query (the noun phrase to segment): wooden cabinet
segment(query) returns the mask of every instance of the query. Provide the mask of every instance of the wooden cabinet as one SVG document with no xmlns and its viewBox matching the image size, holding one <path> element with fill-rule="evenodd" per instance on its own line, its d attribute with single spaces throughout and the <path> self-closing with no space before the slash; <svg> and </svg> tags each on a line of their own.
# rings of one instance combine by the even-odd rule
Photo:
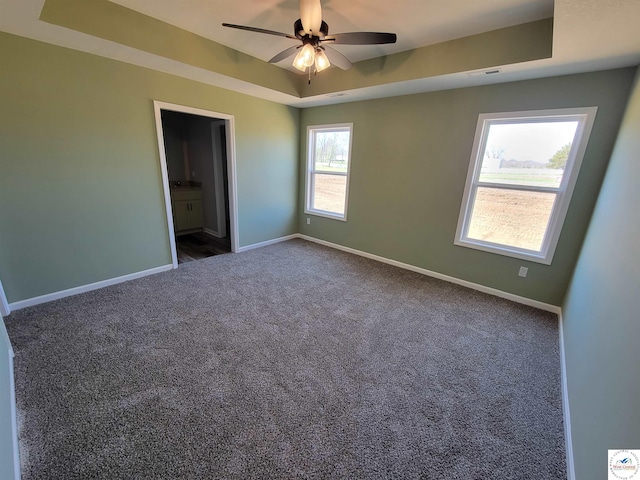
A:
<svg viewBox="0 0 640 480">
<path fill-rule="evenodd" d="M 199 188 L 172 188 L 171 193 L 174 227 L 176 235 L 191 233 L 203 230 L 203 219 L 202 190 Z"/>
</svg>

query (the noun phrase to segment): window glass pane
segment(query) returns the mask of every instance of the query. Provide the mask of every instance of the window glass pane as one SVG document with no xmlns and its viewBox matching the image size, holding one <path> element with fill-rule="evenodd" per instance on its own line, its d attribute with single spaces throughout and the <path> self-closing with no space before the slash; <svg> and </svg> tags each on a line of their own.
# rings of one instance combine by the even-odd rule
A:
<svg viewBox="0 0 640 480">
<path fill-rule="evenodd" d="M 574 139 L 578 123 L 577 121 L 536 121 L 538 122 L 508 123 L 495 123 L 490 125 L 479 178 L 480 182 L 548 187 L 559 187 L 562 180 L 569 152 Z"/>
<path fill-rule="evenodd" d="M 317 131 L 315 134 L 314 159 L 314 170 L 347 173 L 349 148 L 349 130 L 343 130 L 339 131 Z"/>
<path fill-rule="evenodd" d="M 468 232 L 467 237 L 471 239 L 479 240 L 536 251 L 540 252 L 556 196 L 555 193 L 510 190 L 494 188 L 478 187 Z"/>
<path fill-rule="evenodd" d="M 336 213 L 344 215 L 345 211 L 345 205 L 347 177 L 342 175 L 313 174 L 313 181 L 314 189 L 312 193 L 311 206 L 312 209 Z"/>
</svg>

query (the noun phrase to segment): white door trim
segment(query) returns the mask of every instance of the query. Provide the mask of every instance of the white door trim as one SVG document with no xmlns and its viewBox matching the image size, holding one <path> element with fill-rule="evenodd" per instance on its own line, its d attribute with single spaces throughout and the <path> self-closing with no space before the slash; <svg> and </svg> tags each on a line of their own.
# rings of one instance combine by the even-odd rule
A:
<svg viewBox="0 0 640 480">
<path fill-rule="evenodd" d="M 228 173 L 230 228 L 231 252 L 237 252 L 239 243 L 237 212 L 237 200 L 235 138 L 235 117 L 231 115 L 180 105 L 153 100 L 154 111 L 162 178 L 169 240 L 171 249 L 173 268 L 178 267 L 171 202 L 166 156 L 164 144 L 164 134 L 162 125 L 161 112 L 163 110 L 178 112 L 224 120 L 225 121 Z"/>
<path fill-rule="evenodd" d="M 0 315 L 5 316 L 9 315 L 11 311 L 10 307 L 7 300 L 2 284 L 1 279 L 0 282 Z"/>
</svg>

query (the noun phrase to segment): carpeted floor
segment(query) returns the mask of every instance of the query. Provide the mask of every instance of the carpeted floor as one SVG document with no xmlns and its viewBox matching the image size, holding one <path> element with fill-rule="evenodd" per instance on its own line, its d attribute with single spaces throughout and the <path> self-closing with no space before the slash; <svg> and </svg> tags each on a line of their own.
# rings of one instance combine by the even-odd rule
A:
<svg viewBox="0 0 640 480">
<path fill-rule="evenodd" d="M 15 367 L 23 480 L 101 478 L 108 479 L 331 478 L 520 479 L 566 479 L 561 405 L 557 316 L 434 279 L 297 239 L 243 253 L 218 256 L 186 264 L 172 271 L 11 313 L 6 323 L 16 354 Z"/>
</svg>

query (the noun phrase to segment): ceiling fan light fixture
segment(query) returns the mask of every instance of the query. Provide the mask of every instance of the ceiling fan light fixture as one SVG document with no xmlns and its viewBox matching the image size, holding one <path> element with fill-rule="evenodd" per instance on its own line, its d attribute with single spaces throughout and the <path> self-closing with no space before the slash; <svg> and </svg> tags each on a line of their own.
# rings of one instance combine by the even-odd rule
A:
<svg viewBox="0 0 640 480">
<path fill-rule="evenodd" d="M 293 66 L 297 69 L 302 72 L 305 72 L 307 68 L 302 62 L 296 60 L 298 59 L 296 58 L 293 63 Z"/>
<path fill-rule="evenodd" d="M 331 64 L 324 51 L 320 49 L 319 48 L 316 52 L 315 57 L 315 62 L 316 72 L 320 72 L 328 68 Z"/>
<path fill-rule="evenodd" d="M 315 59 L 315 52 L 314 47 L 310 44 L 305 44 L 301 50 L 299 51 L 294 60 L 293 66 L 299 70 L 304 71 L 307 67 L 311 67 L 314 63 Z"/>
<path fill-rule="evenodd" d="M 328 45 L 377 45 L 395 43 L 397 39 L 396 33 L 366 32 L 352 32 L 329 35 L 329 26 L 322 18 L 321 0 L 300 0 L 300 18 L 294 22 L 293 35 L 266 29 L 227 23 L 222 23 L 222 26 L 258 33 L 287 38 L 300 42 L 297 46 L 290 47 L 271 58 L 268 62 L 272 64 L 278 63 L 294 55 L 293 67 L 304 73 L 308 71 L 310 84 L 311 74 L 323 71 L 332 66 L 347 70 L 353 66 L 349 59 L 337 50 L 333 49 Z M 325 48 L 331 57 L 331 63 L 325 52 Z"/>
</svg>

